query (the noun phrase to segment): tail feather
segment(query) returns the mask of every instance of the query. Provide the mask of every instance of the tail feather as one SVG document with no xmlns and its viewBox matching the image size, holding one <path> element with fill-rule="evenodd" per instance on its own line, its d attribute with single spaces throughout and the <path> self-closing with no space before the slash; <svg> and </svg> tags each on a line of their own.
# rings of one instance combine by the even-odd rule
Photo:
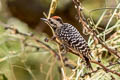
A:
<svg viewBox="0 0 120 80">
<path fill-rule="evenodd" d="M 91 69 L 92 71 L 93 69 L 90 62 L 90 60 L 85 56 L 84 56 L 85 62 L 86 60 L 87 67 Z"/>
</svg>

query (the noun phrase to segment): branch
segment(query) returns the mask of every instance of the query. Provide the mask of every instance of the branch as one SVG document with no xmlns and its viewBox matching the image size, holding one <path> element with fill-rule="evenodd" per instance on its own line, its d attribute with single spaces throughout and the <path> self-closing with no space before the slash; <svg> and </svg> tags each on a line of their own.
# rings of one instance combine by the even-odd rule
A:
<svg viewBox="0 0 120 80">
<path fill-rule="evenodd" d="M 120 78 L 120 73 L 115 71 L 116 70 L 112 70 L 108 68 L 102 64 L 96 61 L 91 61 L 91 62 L 100 66 L 100 68 L 101 66 L 103 70 L 107 72 L 110 72 L 119 76 Z"/>
<path fill-rule="evenodd" d="M 110 72 L 117 75 L 120 76 L 120 73 L 113 70 L 111 70 L 106 67 L 110 67 L 117 64 L 120 64 L 119 62 L 116 62 L 116 63 L 109 63 L 109 65 L 105 66 L 99 62 L 96 61 L 91 61 L 93 63 L 99 65 L 100 67 L 97 68 L 97 70 L 94 70 L 94 71 L 85 74 L 82 77 L 85 77 L 86 75 L 91 75 L 92 73 L 95 73 L 98 72 L 100 69 L 103 69 L 104 71 L 106 71 L 106 72 Z M 100 68 L 101 67 L 101 68 Z"/>
</svg>

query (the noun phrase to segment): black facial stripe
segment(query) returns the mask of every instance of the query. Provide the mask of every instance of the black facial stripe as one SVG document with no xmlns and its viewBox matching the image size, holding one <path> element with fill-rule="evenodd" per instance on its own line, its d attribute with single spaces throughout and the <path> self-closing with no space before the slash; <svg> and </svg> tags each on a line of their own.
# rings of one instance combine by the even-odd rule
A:
<svg viewBox="0 0 120 80">
<path fill-rule="evenodd" d="M 62 20 L 59 18 L 55 19 L 60 22 L 62 25 Z"/>
</svg>

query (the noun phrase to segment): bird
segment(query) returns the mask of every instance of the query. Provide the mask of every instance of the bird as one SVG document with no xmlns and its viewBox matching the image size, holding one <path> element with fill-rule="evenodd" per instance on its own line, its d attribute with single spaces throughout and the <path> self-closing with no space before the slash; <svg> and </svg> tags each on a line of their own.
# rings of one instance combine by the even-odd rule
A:
<svg viewBox="0 0 120 80">
<path fill-rule="evenodd" d="M 48 18 L 41 18 L 42 20 L 50 26 L 53 31 L 53 34 L 55 38 L 56 38 L 59 43 L 64 45 L 70 50 L 81 57 L 83 60 L 84 61 L 85 61 L 87 67 L 93 70 L 93 69 L 90 62 L 92 55 L 91 56 L 91 51 L 86 41 L 82 36 L 78 30 L 72 25 L 68 23 L 64 23 L 61 17 L 57 16 L 53 16 L 47 19 Z"/>
</svg>

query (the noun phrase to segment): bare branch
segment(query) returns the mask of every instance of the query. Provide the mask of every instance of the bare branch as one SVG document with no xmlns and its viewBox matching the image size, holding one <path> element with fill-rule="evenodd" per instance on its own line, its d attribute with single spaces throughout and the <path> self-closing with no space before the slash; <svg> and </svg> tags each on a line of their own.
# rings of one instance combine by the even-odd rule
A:
<svg viewBox="0 0 120 80">
<path fill-rule="evenodd" d="M 110 72 L 119 76 L 120 78 L 120 73 L 115 71 L 116 70 L 112 70 L 108 68 L 102 64 L 96 61 L 90 61 L 93 63 L 98 65 L 103 68 L 104 71 L 109 72 Z"/>
</svg>

